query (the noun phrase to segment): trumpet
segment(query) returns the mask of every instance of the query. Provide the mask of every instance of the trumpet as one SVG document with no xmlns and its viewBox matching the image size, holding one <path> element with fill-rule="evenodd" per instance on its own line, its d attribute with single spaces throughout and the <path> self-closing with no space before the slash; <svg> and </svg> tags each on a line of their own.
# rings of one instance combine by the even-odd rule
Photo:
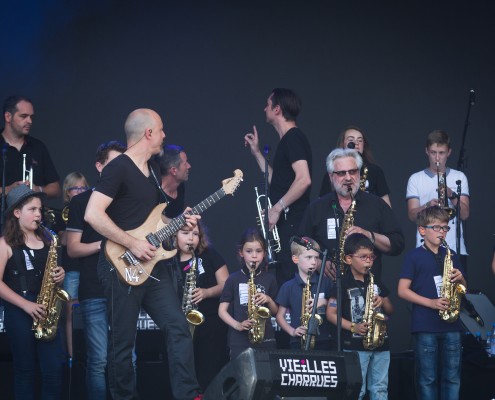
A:
<svg viewBox="0 0 495 400">
<path fill-rule="evenodd" d="M 439 171 L 439 164 L 438 160 L 436 163 L 437 171 L 437 178 L 438 206 L 445 210 L 448 214 L 450 219 L 455 218 L 455 209 L 449 206 L 447 192 L 446 174 Z"/>
<path fill-rule="evenodd" d="M 259 226 L 264 237 L 267 242 L 267 253 L 268 263 L 272 264 L 276 262 L 274 254 L 281 251 L 281 244 L 279 235 L 278 230 L 276 226 L 270 231 L 266 231 L 265 227 L 263 215 L 263 208 L 261 202 L 261 198 L 266 196 L 263 194 L 258 194 L 258 187 L 255 187 L 257 211 L 258 211 L 257 223 Z M 268 209 L 272 207 L 271 201 L 267 197 L 267 207 Z"/>
<path fill-rule="evenodd" d="M 26 165 L 26 154 L 23 154 L 23 169 L 22 173 L 23 179 L 22 177 L 23 182 L 28 181 L 29 181 L 29 185 L 30 189 L 33 189 L 33 170 L 32 166 L 29 170 L 27 170 Z"/>
</svg>

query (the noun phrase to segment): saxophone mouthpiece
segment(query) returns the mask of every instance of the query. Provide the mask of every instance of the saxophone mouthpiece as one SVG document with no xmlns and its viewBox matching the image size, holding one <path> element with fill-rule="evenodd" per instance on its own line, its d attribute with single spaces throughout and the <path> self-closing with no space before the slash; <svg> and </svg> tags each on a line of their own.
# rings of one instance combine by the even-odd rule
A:
<svg viewBox="0 0 495 400">
<path fill-rule="evenodd" d="M 191 245 L 186 246 L 188 247 L 189 252 L 194 253 L 194 247 Z"/>
</svg>

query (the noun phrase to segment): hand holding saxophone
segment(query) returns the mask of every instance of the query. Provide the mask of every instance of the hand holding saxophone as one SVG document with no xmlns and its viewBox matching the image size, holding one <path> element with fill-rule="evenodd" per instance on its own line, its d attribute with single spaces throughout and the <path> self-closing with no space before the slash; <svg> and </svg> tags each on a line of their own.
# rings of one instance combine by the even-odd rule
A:
<svg viewBox="0 0 495 400">
<path fill-rule="evenodd" d="M 59 283 L 63 282 L 63 281 L 65 277 L 65 270 L 60 266 L 56 266 L 51 272 L 52 278 L 54 282 L 55 283 L 59 284 Z"/>
<path fill-rule="evenodd" d="M 455 268 L 453 268 L 450 275 L 450 281 L 453 283 L 460 283 L 464 285 L 466 285 L 466 283 L 462 274 L 460 270 Z"/>
<path fill-rule="evenodd" d="M 42 319 L 46 317 L 46 309 L 45 305 L 39 304 L 35 302 L 28 301 L 27 300 L 25 305 L 22 309 L 36 322 L 40 319 Z"/>
</svg>

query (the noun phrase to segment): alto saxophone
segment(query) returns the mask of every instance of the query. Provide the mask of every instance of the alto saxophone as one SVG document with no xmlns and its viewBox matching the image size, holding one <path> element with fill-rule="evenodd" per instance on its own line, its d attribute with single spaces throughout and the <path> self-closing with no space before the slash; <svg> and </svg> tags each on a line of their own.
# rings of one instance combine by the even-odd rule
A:
<svg viewBox="0 0 495 400">
<path fill-rule="evenodd" d="M 200 325 L 204 322 L 205 318 L 201 312 L 197 310 L 197 304 L 192 302 L 192 297 L 193 293 L 196 288 L 196 279 L 197 263 L 193 248 L 189 245 L 189 251 L 191 252 L 192 256 L 191 266 L 189 270 L 186 275 L 183 294 L 182 309 L 186 317 L 187 321 L 189 325 L 191 336 L 194 336 L 195 328 L 196 326 Z"/>
<path fill-rule="evenodd" d="M 354 220 L 354 216 L 356 201 L 352 193 L 352 188 L 349 184 L 348 189 L 352 201 L 351 205 L 345 214 L 344 217 L 341 229 L 340 230 L 339 243 L 340 255 L 339 253 L 340 261 L 340 272 L 342 276 L 344 274 L 345 258 L 344 245 L 348 230 L 353 226 Z"/>
<path fill-rule="evenodd" d="M 444 239 L 440 237 L 441 243 L 446 249 L 446 255 L 444 261 L 444 266 L 442 282 L 441 297 L 445 298 L 449 301 L 449 305 L 447 309 L 441 310 L 439 312 L 440 317 L 445 321 L 451 323 L 456 321 L 459 317 L 462 297 L 467 291 L 465 286 L 459 283 L 453 283 L 450 281 L 450 277 L 453 267 L 452 257 L 450 249 L 448 245 Z"/>
<path fill-rule="evenodd" d="M 367 293 L 365 305 L 365 310 L 363 318 L 363 322 L 367 323 L 368 329 L 366 334 L 363 339 L 363 347 L 369 350 L 373 350 L 383 345 L 386 333 L 386 326 L 384 314 L 376 311 L 373 307 L 374 289 L 374 275 L 369 271 L 369 283 L 367 289 Z"/>
<path fill-rule="evenodd" d="M 303 288 L 302 298 L 301 317 L 300 322 L 302 327 L 303 325 L 307 330 L 309 323 L 312 313 L 307 311 L 307 305 L 309 301 L 312 297 L 311 290 L 311 285 L 310 281 L 312 274 L 310 271 L 307 276 L 307 280 L 304 290 Z M 301 347 L 304 351 L 306 348 L 307 335 L 305 333 L 301 338 Z M 322 325 L 323 321 L 319 314 L 315 313 L 315 317 L 318 322 L 318 325 Z M 314 349 L 315 340 L 315 336 L 311 336 L 310 345 L 310 349 Z M 313 307 L 317 307 L 317 299 L 314 300 Z"/>
<path fill-rule="evenodd" d="M 253 344 L 262 343 L 264 338 L 265 332 L 265 325 L 266 319 L 270 318 L 270 312 L 267 307 L 261 306 L 255 304 L 256 286 L 254 282 L 255 264 L 253 261 L 250 270 L 250 278 L 248 282 L 248 319 L 254 320 L 254 324 L 248 333 L 249 340 Z"/>
<path fill-rule="evenodd" d="M 267 231 L 264 222 L 263 207 L 261 203 L 261 198 L 266 196 L 263 194 L 258 194 L 258 189 L 259 188 L 255 187 L 256 197 L 256 203 L 258 214 L 257 223 L 260 228 L 263 235 L 267 243 L 267 255 L 268 263 L 271 264 L 275 263 L 276 261 L 274 254 L 281 251 L 281 243 L 276 224 L 271 231 Z M 272 206 L 271 202 L 269 198 L 267 198 L 267 207 L 269 210 Z"/>
<path fill-rule="evenodd" d="M 45 306 L 46 316 L 34 322 L 32 328 L 37 339 L 48 341 L 52 339 L 56 336 L 62 306 L 62 302 L 66 302 L 70 301 L 70 297 L 68 293 L 62 289 L 53 281 L 52 274 L 53 270 L 57 267 L 58 261 L 58 239 L 57 235 L 46 228 L 42 225 L 39 227 L 50 237 L 51 241 L 41 287 L 40 291 L 37 298 L 37 303 Z"/>
</svg>

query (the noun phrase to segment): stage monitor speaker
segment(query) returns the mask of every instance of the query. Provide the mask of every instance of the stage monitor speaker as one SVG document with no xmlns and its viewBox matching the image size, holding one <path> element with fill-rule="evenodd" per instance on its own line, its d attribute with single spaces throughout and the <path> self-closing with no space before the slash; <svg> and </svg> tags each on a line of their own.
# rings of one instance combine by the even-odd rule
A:
<svg viewBox="0 0 495 400">
<path fill-rule="evenodd" d="M 465 328 L 473 334 L 476 332 L 481 332 L 482 338 L 486 338 L 486 333 L 492 330 L 492 324 L 495 323 L 495 307 L 484 293 L 473 294 L 467 293 L 466 297 L 472 304 L 477 313 L 479 314 L 485 324 L 481 327 L 469 314 L 465 309 L 461 309 L 460 318 Z"/>
<path fill-rule="evenodd" d="M 246 350 L 224 367 L 208 387 L 204 395 L 204 400 L 271 400 L 282 397 L 286 399 L 294 398 L 353 399 L 358 399 L 362 381 L 358 354 L 353 352 L 344 352 L 288 350 L 255 350 L 250 348 Z"/>
</svg>

